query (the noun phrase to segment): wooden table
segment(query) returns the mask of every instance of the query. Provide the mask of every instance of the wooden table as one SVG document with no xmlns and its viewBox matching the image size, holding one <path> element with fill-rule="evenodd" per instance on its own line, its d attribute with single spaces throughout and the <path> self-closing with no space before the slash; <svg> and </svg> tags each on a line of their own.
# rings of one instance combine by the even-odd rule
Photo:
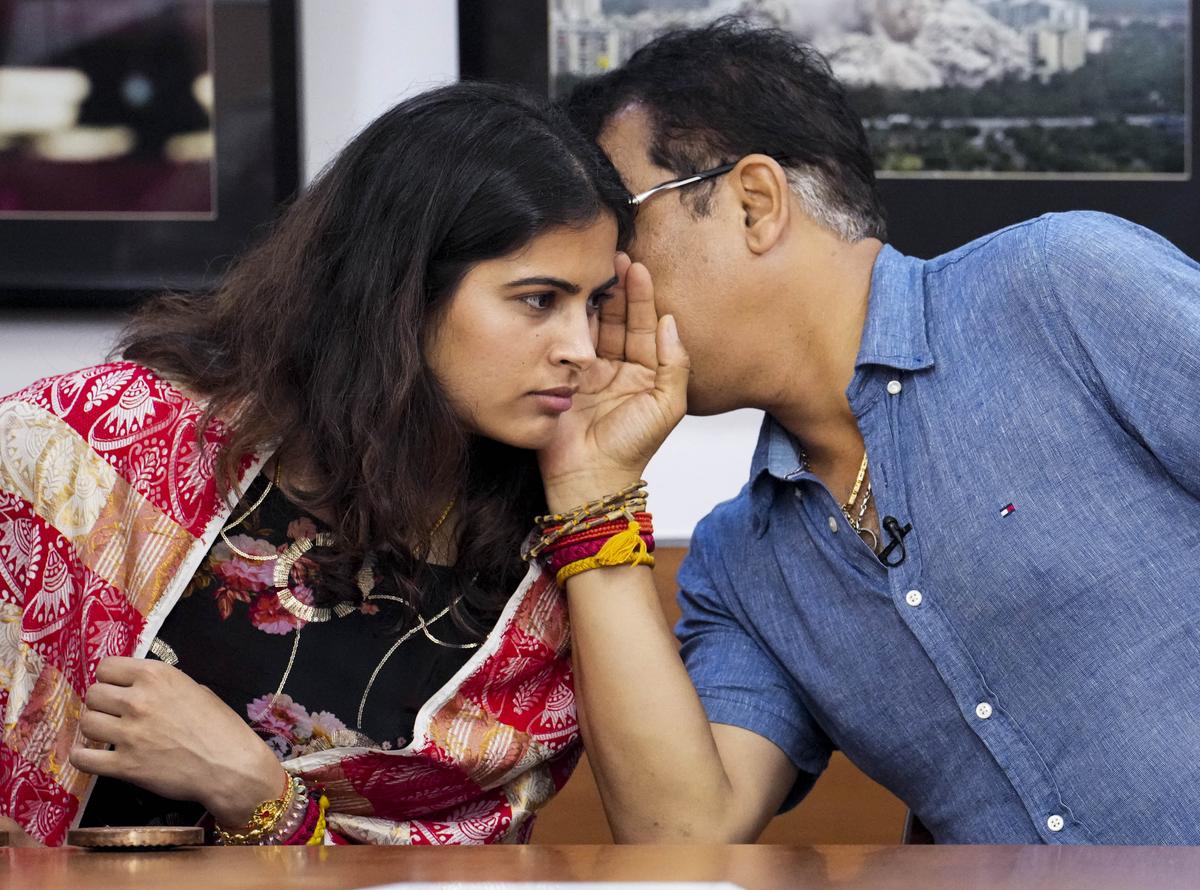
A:
<svg viewBox="0 0 1200 890">
<path fill-rule="evenodd" d="M 109 888 L 185 890 L 223 888 L 352 888 L 402 881 L 729 881 L 748 890 L 803 890 L 825 888 L 919 888 L 923 890 L 1041 890 L 1196 890 L 1200 885 L 1200 848 L 931 846 L 927 847 L 840 846 L 792 847 L 755 846 L 663 847 L 566 846 L 487 848 L 398 848 L 394 847 L 194 849 L 153 853 L 103 853 L 72 849 L 0 848 L 0 887 L 27 890 L 87 890 Z"/>
</svg>

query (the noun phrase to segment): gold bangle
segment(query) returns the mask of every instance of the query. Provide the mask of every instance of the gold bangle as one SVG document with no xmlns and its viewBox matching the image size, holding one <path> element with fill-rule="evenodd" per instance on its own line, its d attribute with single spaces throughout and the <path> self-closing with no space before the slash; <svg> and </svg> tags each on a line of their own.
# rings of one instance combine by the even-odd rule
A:
<svg viewBox="0 0 1200 890">
<path fill-rule="evenodd" d="M 216 825 L 216 829 L 219 841 L 225 845 L 247 845 L 256 844 L 273 830 L 282 818 L 291 808 L 297 792 L 296 784 L 300 781 L 287 774 L 287 787 L 282 797 L 265 801 L 257 805 L 245 827 L 235 833 Z"/>
<path fill-rule="evenodd" d="M 536 517 L 535 523 L 541 533 L 539 539 L 531 543 L 523 550 L 522 557 L 527 561 L 536 557 L 548 547 L 565 537 L 620 518 L 632 521 L 635 513 L 646 510 L 645 480 L 640 480 L 618 492 L 577 507 L 565 513 L 550 514 Z"/>
</svg>

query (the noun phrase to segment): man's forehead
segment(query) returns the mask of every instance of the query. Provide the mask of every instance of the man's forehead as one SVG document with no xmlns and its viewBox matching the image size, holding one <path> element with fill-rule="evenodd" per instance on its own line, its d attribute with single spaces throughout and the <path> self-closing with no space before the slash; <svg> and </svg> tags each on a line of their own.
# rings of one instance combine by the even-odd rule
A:
<svg viewBox="0 0 1200 890">
<path fill-rule="evenodd" d="M 597 140 L 599 145 L 619 172 L 627 187 L 635 191 L 646 186 L 645 182 L 656 175 L 655 167 L 649 159 L 649 151 L 653 132 L 648 112 L 641 104 L 630 103 L 609 117 Z"/>
</svg>

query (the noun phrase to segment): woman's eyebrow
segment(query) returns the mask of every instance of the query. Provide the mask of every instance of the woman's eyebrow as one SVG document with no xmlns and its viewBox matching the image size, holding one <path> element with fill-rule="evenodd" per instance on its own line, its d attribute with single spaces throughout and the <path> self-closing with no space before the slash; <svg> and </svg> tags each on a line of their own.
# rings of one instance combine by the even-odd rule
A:
<svg viewBox="0 0 1200 890">
<path fill-rule="evenodd" d="M 593 290 L 591 295 L 597 295 L 612 288 L 618 284 L 619 280 L 618 276 L 615 275 L 607 281 Z"/>
<path fill-rule="evenodd" d="M 579 293 L 582 288 L 578 285 L 559 278 L 546 276 L 534 276 L 507 282 L 506 287 L 516 287 L 533 285 L 553 287 L 573 295 Z"/>
<path fill-rule="evenodd" d="M 556 288 L 572 295 L 578 294 L 581 290 L 581 286 L 560 278 L 549 276 L 532 276 L 508 282 L 504 287 L 539 286 L 547 286 Z M 616 285 L 620 279 L 615 275 L 608 280 L 592 290 L 592 296 L 610 289 Z"/>
</svg>

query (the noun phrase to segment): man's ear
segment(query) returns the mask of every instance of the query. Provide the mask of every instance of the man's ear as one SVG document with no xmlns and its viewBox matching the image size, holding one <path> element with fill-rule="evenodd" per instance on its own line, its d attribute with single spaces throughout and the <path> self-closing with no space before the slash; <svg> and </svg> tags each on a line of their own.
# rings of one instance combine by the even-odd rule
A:
<svg viewBox="0 0 1200 890">
<path fill-rule="evenodd" d="M 748 248 L 755 254 L 765 254 L 782 239 L 790 220 L 790 192 L 783 168 L 776 160 L 764 154 L 750 154 L 741 159 L 728 176 L 743 211 L 745 237 Z"/>
</svg>

